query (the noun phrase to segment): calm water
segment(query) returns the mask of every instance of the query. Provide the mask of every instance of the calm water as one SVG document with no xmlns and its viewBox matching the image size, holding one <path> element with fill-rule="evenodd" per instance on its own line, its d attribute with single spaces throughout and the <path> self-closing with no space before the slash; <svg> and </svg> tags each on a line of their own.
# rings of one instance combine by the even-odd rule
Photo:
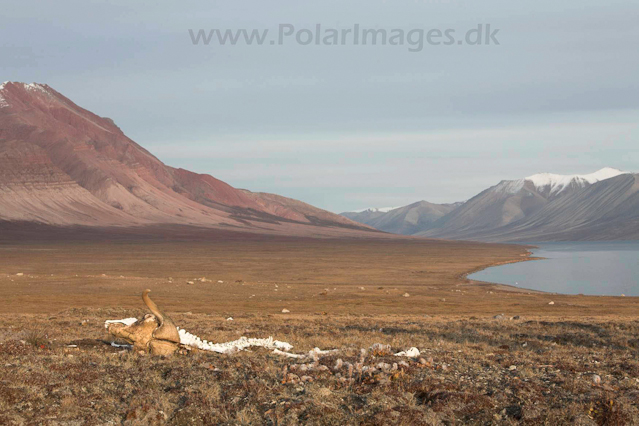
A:
<svg viewBox="0 0 639 426">
<path fill-rule="evenodd" d="M 568 294 L 613 295 L 639 296 L 639 242 L 581 242 L 563 243 L 532 243 L 540 248 L 533 250 L 534 256 L 547 258 L 546 259 L 498 266 L 470 275 L 470 279 L 511 285 L 529 289 Z"/>
</svg>

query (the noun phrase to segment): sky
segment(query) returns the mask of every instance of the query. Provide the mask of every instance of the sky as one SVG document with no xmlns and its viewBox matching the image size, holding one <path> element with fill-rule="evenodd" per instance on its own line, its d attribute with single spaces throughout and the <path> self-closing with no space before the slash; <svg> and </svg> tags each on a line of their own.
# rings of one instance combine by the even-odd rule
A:
<svg viewBox="0 0 639 426">
<path fill-rule="evenodd" d="M 588 173 L 607 166 L 639 172 L 639 5 L 636 1 L 550 0 L 517 3 L 510 0 L 304 0 L 266 1 L 249 0 L 121 1 L 59 0 L 55 2 L 0 0 L 0 80 L 46 83 L 86 109 L 114 120 L 126 134 L 169 165 L 215 176 L 237 187 L 289 196 L 334 212 L 408 204 L 423 199 L 438 203 L 463 201 L 504 179 L 514 179 L 542 172 L 569 174 Z M 214 35 L 208 44 L 193 41 L 192 34 L 215 31 L 268 30 L 264 44 L 223 44 Z M 351 38 L 356 28 L 386 31 L 388 43 L 373 45 L 371 32 L 366 45 Z M 333 31 L 350 31 L 336 46 L 323 38 Z M 404 32 L 403 43 L 390 44 L 390 35 Z M 478 44 L 475 30 L 482 24 L 482 44 Z M 453 44 L 442 35 L 453 29 Z M 486 44 L 486 26 L 493 35 Z"/>
</svg>

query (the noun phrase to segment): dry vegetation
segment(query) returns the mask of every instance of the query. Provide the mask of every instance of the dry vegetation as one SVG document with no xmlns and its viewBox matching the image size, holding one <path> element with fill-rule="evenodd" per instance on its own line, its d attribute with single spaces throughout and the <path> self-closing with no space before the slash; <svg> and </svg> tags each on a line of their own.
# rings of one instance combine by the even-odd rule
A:
<svg viewBox="0 0 639 426">
<path fill-rule="evenodd" d="M 17 313 L 58 312 L 70 307 L 140 307 L 140 292 L 149 287 L 167 312 L 220 313 L 231 316 L 241 313 L 274 314 L 285 308 L 296 314 L 394 314 L 539 315 L 637 315 L 639 304 L 635 298 L 564 296 L 515 291 L 511 288 L 483 283 L 470 283 L 463 277 L 469 272 L 496 264 L 527 259 L 526 248 L 518 246 L 408 239 L 384 240 L 328 240 L 257 236 L 230 234 L 218 237 L 210 236 L 210 241 L 163 241 L 161 234 L 154 240 L 142 241 L 115 234 L 104 236 L 112 241 L 89 241 L 68 237 L 64 243 L 3 242 L 0 233 L 0 291 L 3 297 L 0 313 Z"/>
<path fill-rule="evenodd" d="M 135 241 L 114 236 L 111 242 L 71 239 L 65 243 L 0 243 L 0 424 L 279 424 L 550 424 L 621 425 L 639 423 L 639 327 L 637 298 L 565 296 L 513 291 L 504 287 L 466 281 L 463 274 L 488 265 L 526 258 L 523 247 L 407 240 L 383 241 L 229 238 L 206 241 Z M 155 299 L 180 327 L 217 343 L 244 337 L 272 337 L 294 344 L 294 352 L 338 348 L 340 352 L 314 362 L 282 358 L 262 348 L 226 356 L 200 352 L 166 359 L 146 356 L 110 346 L 102 321 L 144 314 L 140 291 L 152 287 Z M 413 360 L 378 351 L 360 352 L 376 343 L 389 344 L 394 352 L 418 346 L 422 354 Z"/>
<path fill-rule="evenodd" d="M 218 341 L 234 340 L 240 336 L 261 337 L 269 335 L 295 344 L 295 351 L 304 352 L 314 347 L 339 348 L 340 353 L 313 361 L 302 362 L 281 357 L 262 349 L 227 355 L 197 352 L 168 359 L 155 358 L 108 346 L 102 324 L 103 319 L 142 314 L 138 311 L 99 309 L 72 309 L 50 316 L 3 316 L 0 320 L 0 358 L 3 364 L 0 385 L 0 424 L 407 424 L 583 424 L 616 425 L 634 424 L 639 417 L 639 321 L 557 319 L 550 322 L 534 318 L 500 319 L 397 317 L 346 317 L 312 316 L 294 318 L 245 315 L 228 322 L 216 315 L 175 315 L 176 322 L 199 335 Z M 364 357 L 359 351 L 376 343 L 390 344 L 394 352 L 416 346 L 422 351 L 421 359 L 406 359 L 368 350 Z M 358 364 L 377 367 L 374 373 L 360 373 Z M 33 329 L 48 330 L 33 339 Z"/>
</svg>

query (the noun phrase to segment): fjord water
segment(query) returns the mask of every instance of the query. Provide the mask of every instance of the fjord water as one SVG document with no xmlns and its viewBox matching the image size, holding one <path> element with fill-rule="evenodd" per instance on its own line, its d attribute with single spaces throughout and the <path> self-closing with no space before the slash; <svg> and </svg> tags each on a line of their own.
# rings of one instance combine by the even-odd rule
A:
<svg viewBox="0 0 639 426">
<path fill-rule="evenodd" d="M 509 264 L 493 267 L 470 275 L 469 279 L 510 285 L 527 289 L 567 294 L 605 295 L 618 296 L 623 294 L 627 296 L 639 296 L 639 242 L 577 242 L 531 243 L 539 248 L 532 250 L 534 257 L 541 257 L 546 259 Z"/>
</svg>

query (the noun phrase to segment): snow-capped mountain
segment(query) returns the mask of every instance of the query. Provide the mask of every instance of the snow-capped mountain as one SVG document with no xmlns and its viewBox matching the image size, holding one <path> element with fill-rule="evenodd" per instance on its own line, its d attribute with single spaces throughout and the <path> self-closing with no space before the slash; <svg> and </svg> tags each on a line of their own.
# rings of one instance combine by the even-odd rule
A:
<svg viewBox="0 0 639 426">
<path fill-rule="evenodd" d="M 543 173 L 537 174 L 521 179 L 510 181 L 502 181 L 496 188 L 496 190 L 502 190 L 511 193 L 516 193 L 525 187 L 526 182 L 531 182 L 537 190 L 546 192 L 553 195 L 560 193 L 569 188 L 583 188 L 589 185 L 627 173 L 614 168 L 607 167 L 599 170 L 593 173 L 584 175 L 563 175 L 548 173 Z"/>
<path fill-rule="evenodd" d="M 639 238 L 639 208 L 635 213 L 625 209 L 619 217 L 620 205 L 638 197 L 636 185 L 629 183 L 635 181 L 636 175 L 611 168 L 605 168 L 590 174 L 580 175 L 562 175 L 543 173 L 516 180 L 503 181 L 472 198 L 462 206 L 436 222 L 431 229 L 418 233 L 422 236 L 461 239 L 500 241 L 548 241 L 560 239 L 614 239 L 627 238 L 635 232 Z M 606 231 L 605 223 L 601 222 L 603 216 L 614 220 L 617 228 Z M 617 227 L 624 221 L 628 221 L 628 229 L 623 230 Z M 599 230 L 596 236 L 590 231 L 596 224 Z"/>
<path fill-rule="evenodd" d="M 580 175 L 565 175 L 542 173 L 515 180 L 506 180 L 482 192 L 464 203 L 445 205 L 437 205 L 421 202 L 386 212 L 343 213 L 346 217 L 388 232 L 439 238 L 496 241 L 608 240 L 623 239 L 639 239 L 639 175 L 607 167 L 593 173 Z"/>
</svg>

